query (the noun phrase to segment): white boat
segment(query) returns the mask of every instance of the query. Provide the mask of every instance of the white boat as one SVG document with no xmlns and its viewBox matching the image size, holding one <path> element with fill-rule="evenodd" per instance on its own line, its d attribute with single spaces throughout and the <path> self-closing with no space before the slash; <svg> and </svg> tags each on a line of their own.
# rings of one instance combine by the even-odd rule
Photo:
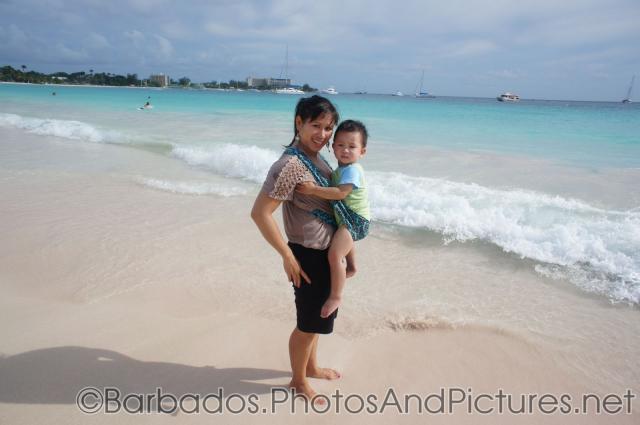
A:
<svg viewBox="0 0 640 425">
<path fill-rule="evenodd" d="M 497 97 L 498 102 L 499 101 L 506 102 L 516 102 L 520 100 L 520 98 L 518 95 L 510 93 L 511 92 L 506 92 Z"/>
<path fill-rule="evenodd" d="M 279 94 L 289 94 L 298 95 L 305 94 L 305 92 L 301 90 L 297 89 L 293 87 L 285 87 L 287 88 L 276 89 L 275 92 Z"/>
<path fill-rule="evenodd" d="M 415 97 L 418 98 L 426 99 L 435 98 L 435 96 L 434 96 L 429 93 L 425 91 L 423 91 L 424 71 L 423 71 L 419 85 L 419 89 L 417 88 L 416 87 Z"/>
<path fill-rule="evenodd" d="M 632 103 L 631 97 L 634 83 L 635 77 L 635 75 L 633 75 L 632 78 L 630 85 L 627 92 L 626 98 L 622 100 L 622 103 Z"/>
<path fill-rule="evenodd" d="M 322 93 L 326 94 L 337 95 L 338 93 L 335 89 L 334 87 L 329 87 L 327 88 L 322 90 Z"/>
<path fill-rule="evenodd" d="M 305 94 L 302 90 L 292 87 L 283 87 L 285 88 L 280 88 L 275 90 L 275 93 L 280 94 L 289 94 L 298 95 Z M 288 44 L 286 47 L 285 59 L 284 76 L 284 81 L 288 80 Z"/>
<path fill-rule="evenodd" d="M 393 93 L 393 96 L 404 96 L 404 95 L 401 91 L 397 91 L 394 95 Z"/>
</svg>

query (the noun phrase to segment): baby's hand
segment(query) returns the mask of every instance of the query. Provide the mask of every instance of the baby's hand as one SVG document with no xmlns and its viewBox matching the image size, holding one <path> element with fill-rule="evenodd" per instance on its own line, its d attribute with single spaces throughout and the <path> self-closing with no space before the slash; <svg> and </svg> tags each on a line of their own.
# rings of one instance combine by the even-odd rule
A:
<svg viewBox="0 0 640 425">
<path fill-rule="evenodd" d="M 296 190 L 298 192 L 307 195 L 311 195 L 316 186 L 314 182 L 310 181 L 306 181 L 298 184 L 297 183 Z"/>
</svg>

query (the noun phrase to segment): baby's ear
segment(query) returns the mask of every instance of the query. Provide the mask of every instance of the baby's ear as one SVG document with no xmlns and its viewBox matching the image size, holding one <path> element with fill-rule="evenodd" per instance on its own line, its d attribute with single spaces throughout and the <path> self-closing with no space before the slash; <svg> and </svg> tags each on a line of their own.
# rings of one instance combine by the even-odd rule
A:
<svg viewBox="0 0 640 425">
<path fill-rule="evenodd" d="M 361 150 L 361 155 L 364 156 L 366 154 L 367 148 L 365 147 L 364 146 Z"/>
</svg>

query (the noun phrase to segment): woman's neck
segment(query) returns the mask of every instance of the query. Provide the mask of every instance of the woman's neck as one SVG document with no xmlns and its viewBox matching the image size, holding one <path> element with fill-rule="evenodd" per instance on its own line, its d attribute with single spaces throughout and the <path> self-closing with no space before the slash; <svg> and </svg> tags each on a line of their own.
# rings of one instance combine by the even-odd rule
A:
<svg viewBox="0 0 640 425">
<path fill-rule="evenodd" d="M 295 143 L 294 146 L 295 147 L 303 152 L 307 157 L 312 158 L 314 159 L 318 157 L 318 152 L 316 152 L 310 151 L 306 148 L 302 144 L 298 142 L 299 143 Z"/>
</svg>

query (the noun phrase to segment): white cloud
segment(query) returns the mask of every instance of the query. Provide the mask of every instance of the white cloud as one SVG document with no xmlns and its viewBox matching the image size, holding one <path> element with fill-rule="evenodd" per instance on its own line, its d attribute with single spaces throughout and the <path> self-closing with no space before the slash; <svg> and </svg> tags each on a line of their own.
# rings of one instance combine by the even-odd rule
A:
<svg viewBox="0 0 640 425">
<path fill-rule="evenodd" d="M 78 64 L 86 57 L 86 67 L 107 62 L 113 71 L 140 73 L 161 68 L 168 73 L 188 75 L 195 80 L 235 78 L 251 73 L 277 75 L 284 61 L 285 44 L 289 45 L 289 75 L 318 86 L 350 84 L 352 89 L 412 89 L 422 69 L 430 69 L 429 84 L 434 91 L 447 94 L 447 82 L 454 93 L 464 90 L 458 83 L 476 76 L 488 85 L 508 78 L 552 91 L 549 75 L 574 75 L 578 77 L 601 76 L 637 72 L 640 49 L 636 41 L 640 38 L 640 3 L 636 0 L 410 0 L 401 1 L 331 0 L 308 2 L 296 0 L 188 0 L 181 3 L 169 0 L 39 0 L 0 1 L 0 57 L 30 63 Z M 404 81 L 412 87 L 394 87 Z M 571 86 L 565 78 L 560 89 Z"/>
<path fill-rule="evenodd" d="M 103 49 L 111 47 L 110 43 L 105 37 L 100 34 L 92 32 L 86 37 L 84 41 L 87 47 L 94 49 Z"/>
<path fill-rule="evenodd" d="M 57 43 L 54 48 L 52 58 L 59 60 L 66 61 L 74 63 L 78 63 L 88 59 L 88 55 L 85 51 L 72 49 L 62 43 Z"/>
<path fill-rule="evenodd" d="M 172 45 L 170 41 L 160 35 L 154 34 L 157 44 L 158 50 L 156 51 L 158 57 L 162 60 L 168 60 L 172 57 L 174 50 Z"/>
<path fill-rule="evenodd" d="M 197 38 L 197 32 L 193 29 L 182 22 L 178 21 L 171 21 L 173 22 L 168 22 L 161 25 L 162 32 L 171 39 L 178 40 L 185 40 L 189 41 Z"/>
<path fill-rule="evenodd" d="M 124 33 L 124 37 L 134 44 L 135 47 L 139 48 L 143 47 L 145 42 L 145 38 L 144 34 L 140 31 L 136 30 L 131 30 L 129 31 L 125 31 Z"/>
<path fill-rule="evenodd" d="M 613 40 L 640 37 L 640 6 L 636 14 L 630 14 L 615 10 L 600 11 L 596 13 L 582 13 L 574 15 L 556 17 L 550 20 L 533 24 L 529 30 L 515 37 L 516 44 L 530 45 L 534 44 L 555 47 L 566 47 L 599 44 Z"/>
<path fill-rule="evenodd" d="M 29 38 L 26 33 L 19 28 L 14 24 L 10 24 L 6 29 L 0 26 L 0 43 L 6 47 L 15 48 L 24 48 L 28 44 Z"/>
</svg>

